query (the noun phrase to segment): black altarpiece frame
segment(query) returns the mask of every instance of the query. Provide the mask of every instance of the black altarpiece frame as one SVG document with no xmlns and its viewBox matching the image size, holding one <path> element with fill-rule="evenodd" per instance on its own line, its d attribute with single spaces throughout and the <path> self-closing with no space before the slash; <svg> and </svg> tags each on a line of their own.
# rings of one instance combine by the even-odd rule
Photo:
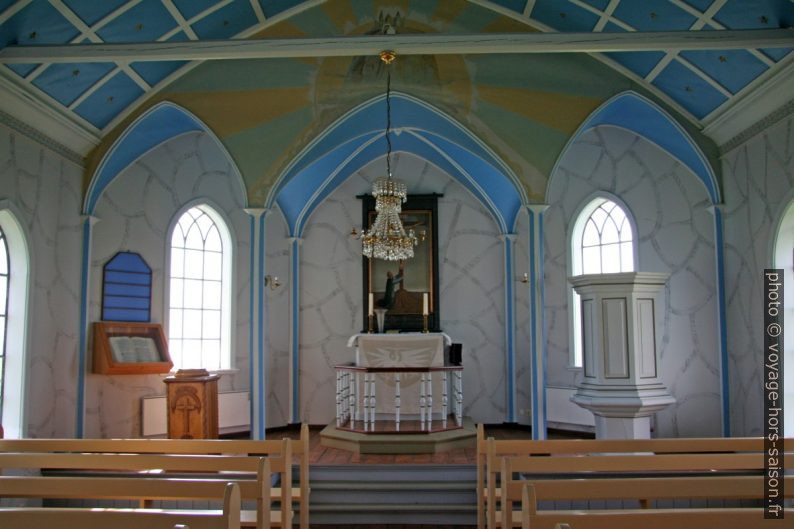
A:
<svg viewBox="0 0 794 529">
<path fill-rule="evenodd" d="M 385 314 L 384 331 L 419 332 L 424 331 L 424 319 L 422 313 L 422 292 L 429 292 L 428 332 L 441 332 L 438 251 L 438 199 L 444 194 L 434 194 L 408 195 L 406 202 L 402 205 L 401 218 L 406 231 L 413 226 L 419 241 L 415 251 L 417 257 L 405 261 L 405 269 L 402 287 L 409 292 L 408 302 L 397 310 L 390 310 Z M 368 313 L 369 293 L 373 292 L 376 305 L 385 290 L 386 274 L 382 270 L 390 270 L 394 275 L 399 267 L 399 262 L 368 258 L 362 255 L 363 285 L 363 333 L 369 329 Z M 375 220 L 375 199 L 371 194 L 357 196 L 362 202 L 362 225 L 366 231 Z M 373 315 L 372 330 L 377 333 L 376 319 Z M 421 234 L 424 229 L 424 242 Z"/>
</svg>

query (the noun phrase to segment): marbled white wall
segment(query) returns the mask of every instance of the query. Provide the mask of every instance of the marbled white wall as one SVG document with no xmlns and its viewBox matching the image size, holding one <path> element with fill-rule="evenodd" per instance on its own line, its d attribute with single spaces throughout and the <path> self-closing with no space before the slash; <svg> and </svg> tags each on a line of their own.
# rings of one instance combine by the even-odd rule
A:
<svg viewBox="0 0 794 529">
<path fill-rule="evenodd" d="M 31 437 L 71 437 L 75 433 L 77 358 L 79 319 L 79 280 L 81 240 L 81 204 L 82 168 L 4 126 L 0 126 L 0 200 L 8 200 L 11 209 L 26 232 L 31 261 L 28 306 L 29 331 L 26 350 L 27 390 L 23 398 L 27 401 L 26 410 L 27 435 Z"/>
<path fill-rule="evenodd" d="M 724 193 L 726 298 L 727 302 L 729 368 L 731 393 L 731 419 L 733 435 L 755 436 L 762 435 L 763 316 L 761 308 L 763 297 L 763 269 L 772 266 L 774 232 L 785 209 L 794 198 L 794 116 L 789 116 L 725 155 L 722 168 Z M 793 370 L 790 362 L 786 369 Z"/>
<path fill-rule="evenodd" d="M 248 388 L 249 350 L 249 217 L 244 211 L 244 193 L 229 161 L 209 135 L 202 133 L 191 133 L 171 140 L 150 151 L 116 177 L 98 201 L 94 215 L 99 219 L 94 226 L 92 242 L 89 322 L 100 320 L 102 266 L 120 250 L 139 252 L 152 269 L 153 279 L 151 320 L 164 323 L 165 297 L 166 252 L 170 244 L 168 229 L 176 214 L 188 204 L 200 199 L 205 200 L 230 222 L 228 226 L 234 242 L 235 277 L 233 286 L 232 363 L 237 372 L 224 374 L 219 381 L 219 391 Z M 86 386 L 86 421 L 85 432 L 87 437 L 135 437 L 141 435 L 140 397 L 165 394 L 164 375 L 108 375 L 88 374 Z"/>
<path fill-rule="evenodd" d="M 545 247 L 546 311 L 548 362 L 548 381 L 549 385 L 574 387 L 580 381 L 581 371 L 569 369 L 569 323 L 567 293 L 567 270 L 569 231 L 572 227 L 576 210 L 597 191 L 606 191 L 622 199 L 634 217 L 638 229 L 639 259 L 636 270 L 671 273 L 657 315 L 657 340 L 661 379 L 677 399 L 676 403 L 656 415 L 654 437 L 716 436 L 721 434 L 720 382 L 720 361 L 716 338 L 718 333 L 714 249 L 714 224 L 705 187 L 691 172 L 662 150 L 640 137 L 621 129 L 610 127 L 599 127 L 585 133 L 572 145 L 562 159 L 550 184 L 547 200 L 550 206 L 546 213 Z"/>
</svg>

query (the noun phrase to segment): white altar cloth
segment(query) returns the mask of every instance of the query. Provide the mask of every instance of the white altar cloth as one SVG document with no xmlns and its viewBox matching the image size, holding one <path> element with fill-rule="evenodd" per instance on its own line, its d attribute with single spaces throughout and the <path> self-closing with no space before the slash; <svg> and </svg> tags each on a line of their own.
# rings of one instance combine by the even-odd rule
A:
<svg viewBox="0 0 794 529">
<path fill-rule="evenodd" d="M 348 341 L 348 347 L 356 347 L 355 365 L 370 367 L 428 367 L 444 365 L 444 350 L 451 342 L 451 338 L 446 333 L 406 333 L 386 334 L 355 334 Z M 395 389 L 395 380 L 392 374 L 376 374 L 376 414 L 393 414 L 394 410 L 393 400 Z M 400 374 L 400 382 L 402 398 L 402 412 L 407 415 L 419 413 L 418 401 L 420 374 Z M 432 383 L 433 393 L 437 397 L 433 401 L 432 410 L 437 414 L 441 413 L 441 396 L 443 392 L 443 375 L 437 372 L 433 377 Z"/>
</svg>

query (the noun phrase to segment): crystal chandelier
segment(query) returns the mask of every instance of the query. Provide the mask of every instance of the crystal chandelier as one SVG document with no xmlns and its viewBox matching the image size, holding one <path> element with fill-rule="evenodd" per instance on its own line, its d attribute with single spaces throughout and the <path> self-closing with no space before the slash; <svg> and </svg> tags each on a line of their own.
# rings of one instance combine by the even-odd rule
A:
<svg viewBox="0 0 794 529">
<path fill-rule="evenodd" d="M 376 180 L 373 184 L 372 193 L 376 200 L 375 208 L 377 215 L 375 221 L 368 231 L 362 232 L 362 253 L 368 257 L 394 261 L 408 259 L 414 257 L 414 247 L 417 243 L 417 239 L 413 229 L 406 232 L 400 219 L 401 207 L 406 200 L 407 194 L 406 184 L 392 179 L 390 157 L 392 148 L 390 137 L 391 122 L 390 113 L 390 73 L 388 66 L 396 56 L 392 51 L 383 51 L 380 55 L 381 59 L 387 66 L 387 84 L 386 97 L 387 119 L 386 133 L 387 149 L 386 159 L 387 169 L 387 177 Z"/>
</svg>

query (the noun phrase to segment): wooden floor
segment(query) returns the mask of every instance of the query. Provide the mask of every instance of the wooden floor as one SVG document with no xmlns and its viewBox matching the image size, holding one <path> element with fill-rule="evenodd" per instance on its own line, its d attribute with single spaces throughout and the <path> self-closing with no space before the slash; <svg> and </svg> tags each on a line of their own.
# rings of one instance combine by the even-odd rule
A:
<svg viewBox="0 0 794 529">
<path fill-rule="evenodd" d="M 396 455 L 382 454 L 357 454 L 349 451 L 322 446 L 319 434 L 323 426 L 312 426 L 310 430 L 310 463 L 322 465 L 379 464 L 476 464 L 476 447 L 454 449 L 449 451 L 436 454 L 400 454 Z M 531 439 L 531 434 L 527 429 L 501 426 L 486 427 L 486 437 L 493 437 L 497 439 Z M 299 429 L 271 429 L 267 433 L 267 438 L 274 439 L 284 437 L 299 438 Z M 551 438 L 578 438 L 575 434 L 562 433 L 550 434 Z M 398 529 L 404 526 L 396 525 L 394 526 L 371 526 L 376 528 Z M 323 526 L 324 529 L 332 529 L 336 526 Z M 409 526 L 413 529 L 422 526 Z M 580 437 L 588 437 L 585 433 Z M 362 528 L 367 526 L 356 526 Z"/>
</svg>

